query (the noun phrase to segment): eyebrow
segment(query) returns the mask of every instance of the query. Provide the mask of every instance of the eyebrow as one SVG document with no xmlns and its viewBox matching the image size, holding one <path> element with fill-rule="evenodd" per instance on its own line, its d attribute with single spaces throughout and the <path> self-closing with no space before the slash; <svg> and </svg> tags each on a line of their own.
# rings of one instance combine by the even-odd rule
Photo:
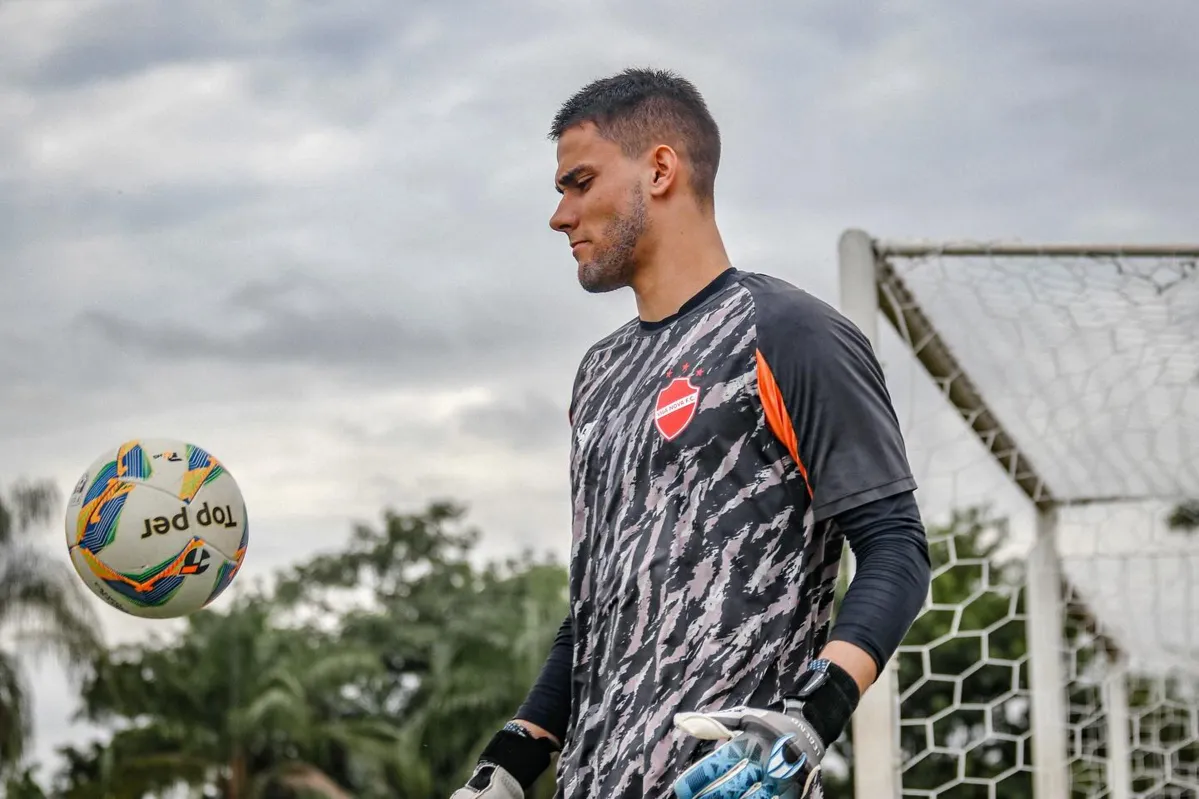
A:
<svg viewBox="0 0 1199 799">
<path fill-rule="evenodd" d="M 561 194 L 565 188 L 578 186 L 579 177 L 582 173 L 591 170 L 590 164 L 581 164 L 574 167 L 568 171 L 557 180 L 555 184 L 555 190 Z"/>
</svg>

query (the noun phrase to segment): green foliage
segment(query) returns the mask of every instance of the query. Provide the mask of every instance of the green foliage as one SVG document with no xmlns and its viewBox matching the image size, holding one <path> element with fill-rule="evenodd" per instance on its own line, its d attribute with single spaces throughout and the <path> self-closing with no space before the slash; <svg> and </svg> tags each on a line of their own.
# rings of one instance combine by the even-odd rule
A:
<svg viewBox="0 0 1199 799">
<path fill-rule="evenodd" d="M 403 759 L 389 775 L 390 795 L 403 798 L 448 795 L 466 780 L 481 749 L 499 726 L 512 717 L 544 662 L 556 630 L 567 612 L 565 569 L 553 563 L 524 558 L 477 569 L 468 559 L 478 534 L 462 526 L 463 509 L 449 504 L 435 504 L 418 517 L 386 513 L 382 528 L 358 527 L 347 550 L 317 558 L 297 568 L 285 580 L 279 594 L 289 601 L 303 600 L 332 609 L 347 590 L 368 594 L 364 606 L 341 613 L 339 631 L 345 639 L 384 654 L 389 677 L 378 684 L 373 700 L 376 711 L 402 719 Z M 552 780 L 547 777 L 537 789 L 549 797 Z"/>
<path fill-rule="evenodd" d="M 47 799 L 47 795 L 34 777 L 32 767 L 26 767 L 15 771 L 0 785 L 4 789 L 0 794 L 9 799 Z"/>
<path fill-rule="evenodd" d="M 1191 499 L 1181 503 L 1173 508 L 1167 520 L 1168 526 L 1172 529 L 1187 532 L 1193 532 L 1199 529 L 1199 499 Z"/>
<path fill-rule="evenodd" d="M 0 494 L 0 629 L 17 647 L 7 651 L 0 642 L 0 780 L 8 779 L 8 796 L 29 795 L 31 780 L 28 770 L 19 770 L 31 732 L 30 696 L 22 661 L 32 656 L 51 655 L 65 663 L 76 677 L 99 648 L 93 615 L 80 583 L 68 565 L 53 559 L 37 547 L 37 537 L 50 521 L 59 498 L 51 482 L 19 482 Z"/>
<path fill-rule="evenodd" d="M 419 514 L 385 513 L 381 527 L 359 526 L 344 549 L 313 558 L 283 574 L 274 591 L 243 597 L 226 612 L 206 611 L 190 616 L 180 637 L 128 646 L 100 657 L 83 693 L 84 717 L 113 730 L 111 742 L 63 751 L 67 763 L 54 788 L 63 799 L 135 799 L 185 787 L 200 795 L 226 798 L 319 796 L 402 797 L 447 796 L 464 782 L 488 737 L 514 713 L 541 667 L 565 610 L 565 569 L 528 558 L 479 568 L 469 561 L 477 535 L 461 526 L 462 509 L 438 503 Z M 538 796 L 551 796 L 551 778 L 538 785 Z"/>
<path fill-rule="evenodd" d="M 319 773 L 355 774 L 366 785 L 392 755 L 398 741 L 398 729 L 373 716 L 355 697 L 385 671 L 378 653 L 350 645 L 313 626 L 283 627 L 274 620 L 274 607 L 267 596 L 251 596 L 238 601 L 228 613 L 199 613 L 189 618 L 183 635 L 169 643 L 154 641 L 124 648 L 103 659 L 82 695 L 87 719 L 117 728 L 106 752 L 119 779 L 107 786 L 110 796 L 137 796 L 148 791 L 160 793 L 179 783 L 206 788 L 228 797 L 246 797 L 281 786 L 296 767 Z M 62 788 L 66 796 L 86 796 L 92 779 L 88 766 Z"/>
</svg>

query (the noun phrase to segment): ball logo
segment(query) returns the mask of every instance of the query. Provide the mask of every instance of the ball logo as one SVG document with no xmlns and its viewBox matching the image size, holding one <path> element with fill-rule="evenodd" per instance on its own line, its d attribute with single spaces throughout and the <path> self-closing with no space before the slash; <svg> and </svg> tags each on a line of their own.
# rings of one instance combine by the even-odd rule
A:
<svg viewBox="0 0 1199 799">
<path fill-rule="evenodd" d="M 658 393 L 654 415 L 654 423 L 661 435 L 668 441 L 675 439 L 690 423 L 696 414 L 700 389 L 692 384 L 689 377 L 677 377 Z"/>
<path fill-rule="evenodd" d="M 69 498 L 68 503 L 68 507 L 80 504 L 88 484 L 89 473 L 85 472 L 81 477 L 75 486 Z"/>
<path fill-rule="evenodd" d="M 184 505 L 178 513 L 170 517 L 160 516 L 144 519 L 144 531 L 140 538 L 147 538 L 154 534 L 165 534 L 171 530 L 184 531 L 190 529 L 192 522 L 189 512 L 189 507 Z M 206 501 L 195 513 L 195 523 L 203 528 L 215 525 L 229 528 L 237 527 L 238 522 L 233 513 L 230 505 L 210 507 Z"/>
<path fill-rule="evenodd" d="M 88 583 L 96 594 L 108 604 L 118 610 L 125 611 L 124 606 L 119 602 L 105 589 L 101 583 Z"/>
<path fill-rule="evenodd" d="M 197 575 L 202 574 L 207 571 L 208 567 L 209 554 L 206 549 L 200 548 L 189 550 L 186 556 L 179 574 L 186 575 Z"/>
</svg>

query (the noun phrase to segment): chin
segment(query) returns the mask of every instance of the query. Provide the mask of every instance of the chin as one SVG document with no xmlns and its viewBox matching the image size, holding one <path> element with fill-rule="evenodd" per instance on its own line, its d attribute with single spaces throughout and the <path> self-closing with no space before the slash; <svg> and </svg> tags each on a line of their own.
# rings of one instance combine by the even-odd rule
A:
<svg viewBox="0 0 1199 799">
<path fill-rule="evenodd" d="M 611 272 L 588 262 L 581 262 L 578 267 L 577 274 L 579 283 L 585 291 L 596 294 L 607 293 L 626 287 L 628 283 L 620 274 Z"/>
</svg>

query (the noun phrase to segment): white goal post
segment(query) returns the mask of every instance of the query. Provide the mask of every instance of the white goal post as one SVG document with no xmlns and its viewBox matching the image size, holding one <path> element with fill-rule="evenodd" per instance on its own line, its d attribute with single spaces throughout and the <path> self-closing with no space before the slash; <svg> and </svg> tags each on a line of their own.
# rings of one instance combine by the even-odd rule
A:
<svg viewBox="0 0 1199 799">
<path fill-rule="evenodd" d="M 878 683 L 867 692 L 853 721 L 851 766 L 857 799 L 1107 798 L 1199 796 L 1199 530 L 1188 532 L 1199 491 L 1199 245 L 1104 245 L 887 242 L 850 229 L 839 240 L 840 308 L 876 346 L 904 429 L 934 560 L 934 581 L 923 614 Z"/>
</svg>

